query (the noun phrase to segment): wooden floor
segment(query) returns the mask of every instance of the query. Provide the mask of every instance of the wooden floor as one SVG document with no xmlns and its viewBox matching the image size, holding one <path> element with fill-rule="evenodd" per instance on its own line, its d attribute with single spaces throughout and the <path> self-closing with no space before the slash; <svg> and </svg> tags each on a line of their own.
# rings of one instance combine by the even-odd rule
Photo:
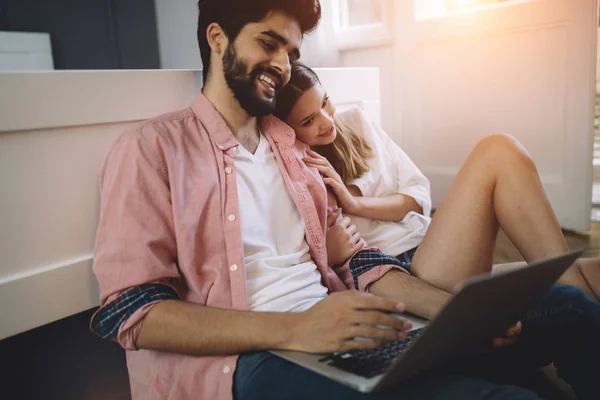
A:
<svg viewBox="0 0 600 400">
<path fill-rule="evenodd" d="M 580 248 L 584 248 L 585 252 L 583 257 L 600 257 L 600 223 L 594 221 L 589 232 L 583 232 L 563 231 L 569 246 L 572 250 Z M 515 246 L 512 244 L 504 232 L 499 233 L 494 256 L 494 262 L 495 264 L 519 261 L 523 260 Z"/>
</svg>

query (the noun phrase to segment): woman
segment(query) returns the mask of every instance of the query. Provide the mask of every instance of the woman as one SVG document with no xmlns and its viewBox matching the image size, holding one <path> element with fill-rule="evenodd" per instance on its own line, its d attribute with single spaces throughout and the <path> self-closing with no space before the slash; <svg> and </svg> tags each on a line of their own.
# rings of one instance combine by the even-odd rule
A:
<svg viewBox="0 0 600 400">
<path fill-rule="evenodd" d="M 367 243 L 401 260 L 414 276 L 448 292 L 466 279 L 492 270 L 492 257 L 498 231 L 502 227 L 527 262 L 561 254 L 569 249 L 542 186 L 536 168 L 529 154 L 515 138 L 502 134 L 489 136 L 478 143 L 458 174 L 436 211 L 435 219 L 430 219 L 431 204 L 428 181 L 402 150 L 360 110 L 354 109 L 335 115 L 335 109 L 314 71 L 297 62 L 293 67 L 291 80 L 278 95 L 276 115 L 294 129 L 298 139 L 313 148 L 304 163 L 320 172 L 326 185 L 334 192 L 340 206 L 352 220 Z M 580 260 L 560 278 L 559 283 L 579 287 L 590 297 L 596 300 L 600 299 L 600 259 Z"/>
</svg>

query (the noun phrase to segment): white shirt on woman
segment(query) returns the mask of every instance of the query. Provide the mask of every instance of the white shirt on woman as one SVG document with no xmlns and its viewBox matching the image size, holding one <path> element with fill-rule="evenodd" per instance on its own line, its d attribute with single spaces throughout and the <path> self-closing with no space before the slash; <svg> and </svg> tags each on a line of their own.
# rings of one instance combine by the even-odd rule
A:
<svg viewBox="0 0 600 400">
<path fill-rule="evenodd" d="M 369 162 L 370 171 L 347 184 L 357 186 L 364 197 L 381 197 L 397 194 L 402 194 L 412 197 L 424 209 L 422 214 L 411 211 L 399 222 L 375 220 L 357 216 L 347 215 L 357 227 L 360 233 L 369 246 L 377 247 L 386 254 L 396 256 L 414 248 L 420 244 L 431 221 L 430 215 L 431 209 L 430 183 L 403 150 L 378 126 L 372 121 L 366 113 L 356 107 L 336 114 L 336 120 L 342 130 L 350 130 L 362 136 L 372 148 L 374 156 Z"/>
</svg>

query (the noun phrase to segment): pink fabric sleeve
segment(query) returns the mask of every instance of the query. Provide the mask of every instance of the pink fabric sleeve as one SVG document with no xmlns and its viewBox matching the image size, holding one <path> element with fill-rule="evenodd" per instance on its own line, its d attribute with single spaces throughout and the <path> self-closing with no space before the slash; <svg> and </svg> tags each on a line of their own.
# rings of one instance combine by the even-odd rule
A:
<svg viewBox="0 0 600 400">
<path fill-rule="evenodd" d="M 101 204 L 100 217 L 96 239 L 93 269 L 99 283 L 101 307 L 118 297 L 120 293 L 132 287 L 158 282 L 178 282 L 180 277 L 175 261 L 177 255 L 167 172 L 164 164 L 159 156 L 160 150 L 158 135 L 149 133 L 153 140 L 146 139 L 143 129 L 152 130 L 152 125 L 145 125 L 141 130 L 122 136 L 111 149 L 100 178 L 101 194 Z M 150 303 L 138 310 L 126 321 L 121 325 L 118 336 L 119 343 L 126 349 L 135 349 L 134 344 L 140 331 L 143 318 L 155 303 Z"/>
<path fill-rule="evenodd" d="M 362 292 L 369 292 L 369 286 L 373 283 L 377 281 L 381 278 L 392 269 L 398 270 L 405 273 L 411 275 L 406 269 L 396 265 L 383 265 L 372 268 L 370 271 L 366 272 L 358 277 L 358 283 L 359 287 L 358 290 Z"/>
</svg>

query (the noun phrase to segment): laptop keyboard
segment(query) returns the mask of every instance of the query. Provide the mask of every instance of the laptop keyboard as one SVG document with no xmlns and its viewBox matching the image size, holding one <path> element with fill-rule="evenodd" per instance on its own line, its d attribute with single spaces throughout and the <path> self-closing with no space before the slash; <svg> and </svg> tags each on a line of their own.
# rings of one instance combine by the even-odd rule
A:
<svg viewBox="0 0 600 400">
<path fill-rule="evenodd" d="M 367 378 L 371 378 L 376 376 L 385 372 L 388 368 L 414 341 L 419 335 L 424 328 L 409 331 L 407 338 L 403 341 L 392 341 L 388 342 L 376 349 L 366 350 L 362 350 L 334 353 L 323 358 L 319 359 L 319 361 L 342 370 Z"/>
</svg>

